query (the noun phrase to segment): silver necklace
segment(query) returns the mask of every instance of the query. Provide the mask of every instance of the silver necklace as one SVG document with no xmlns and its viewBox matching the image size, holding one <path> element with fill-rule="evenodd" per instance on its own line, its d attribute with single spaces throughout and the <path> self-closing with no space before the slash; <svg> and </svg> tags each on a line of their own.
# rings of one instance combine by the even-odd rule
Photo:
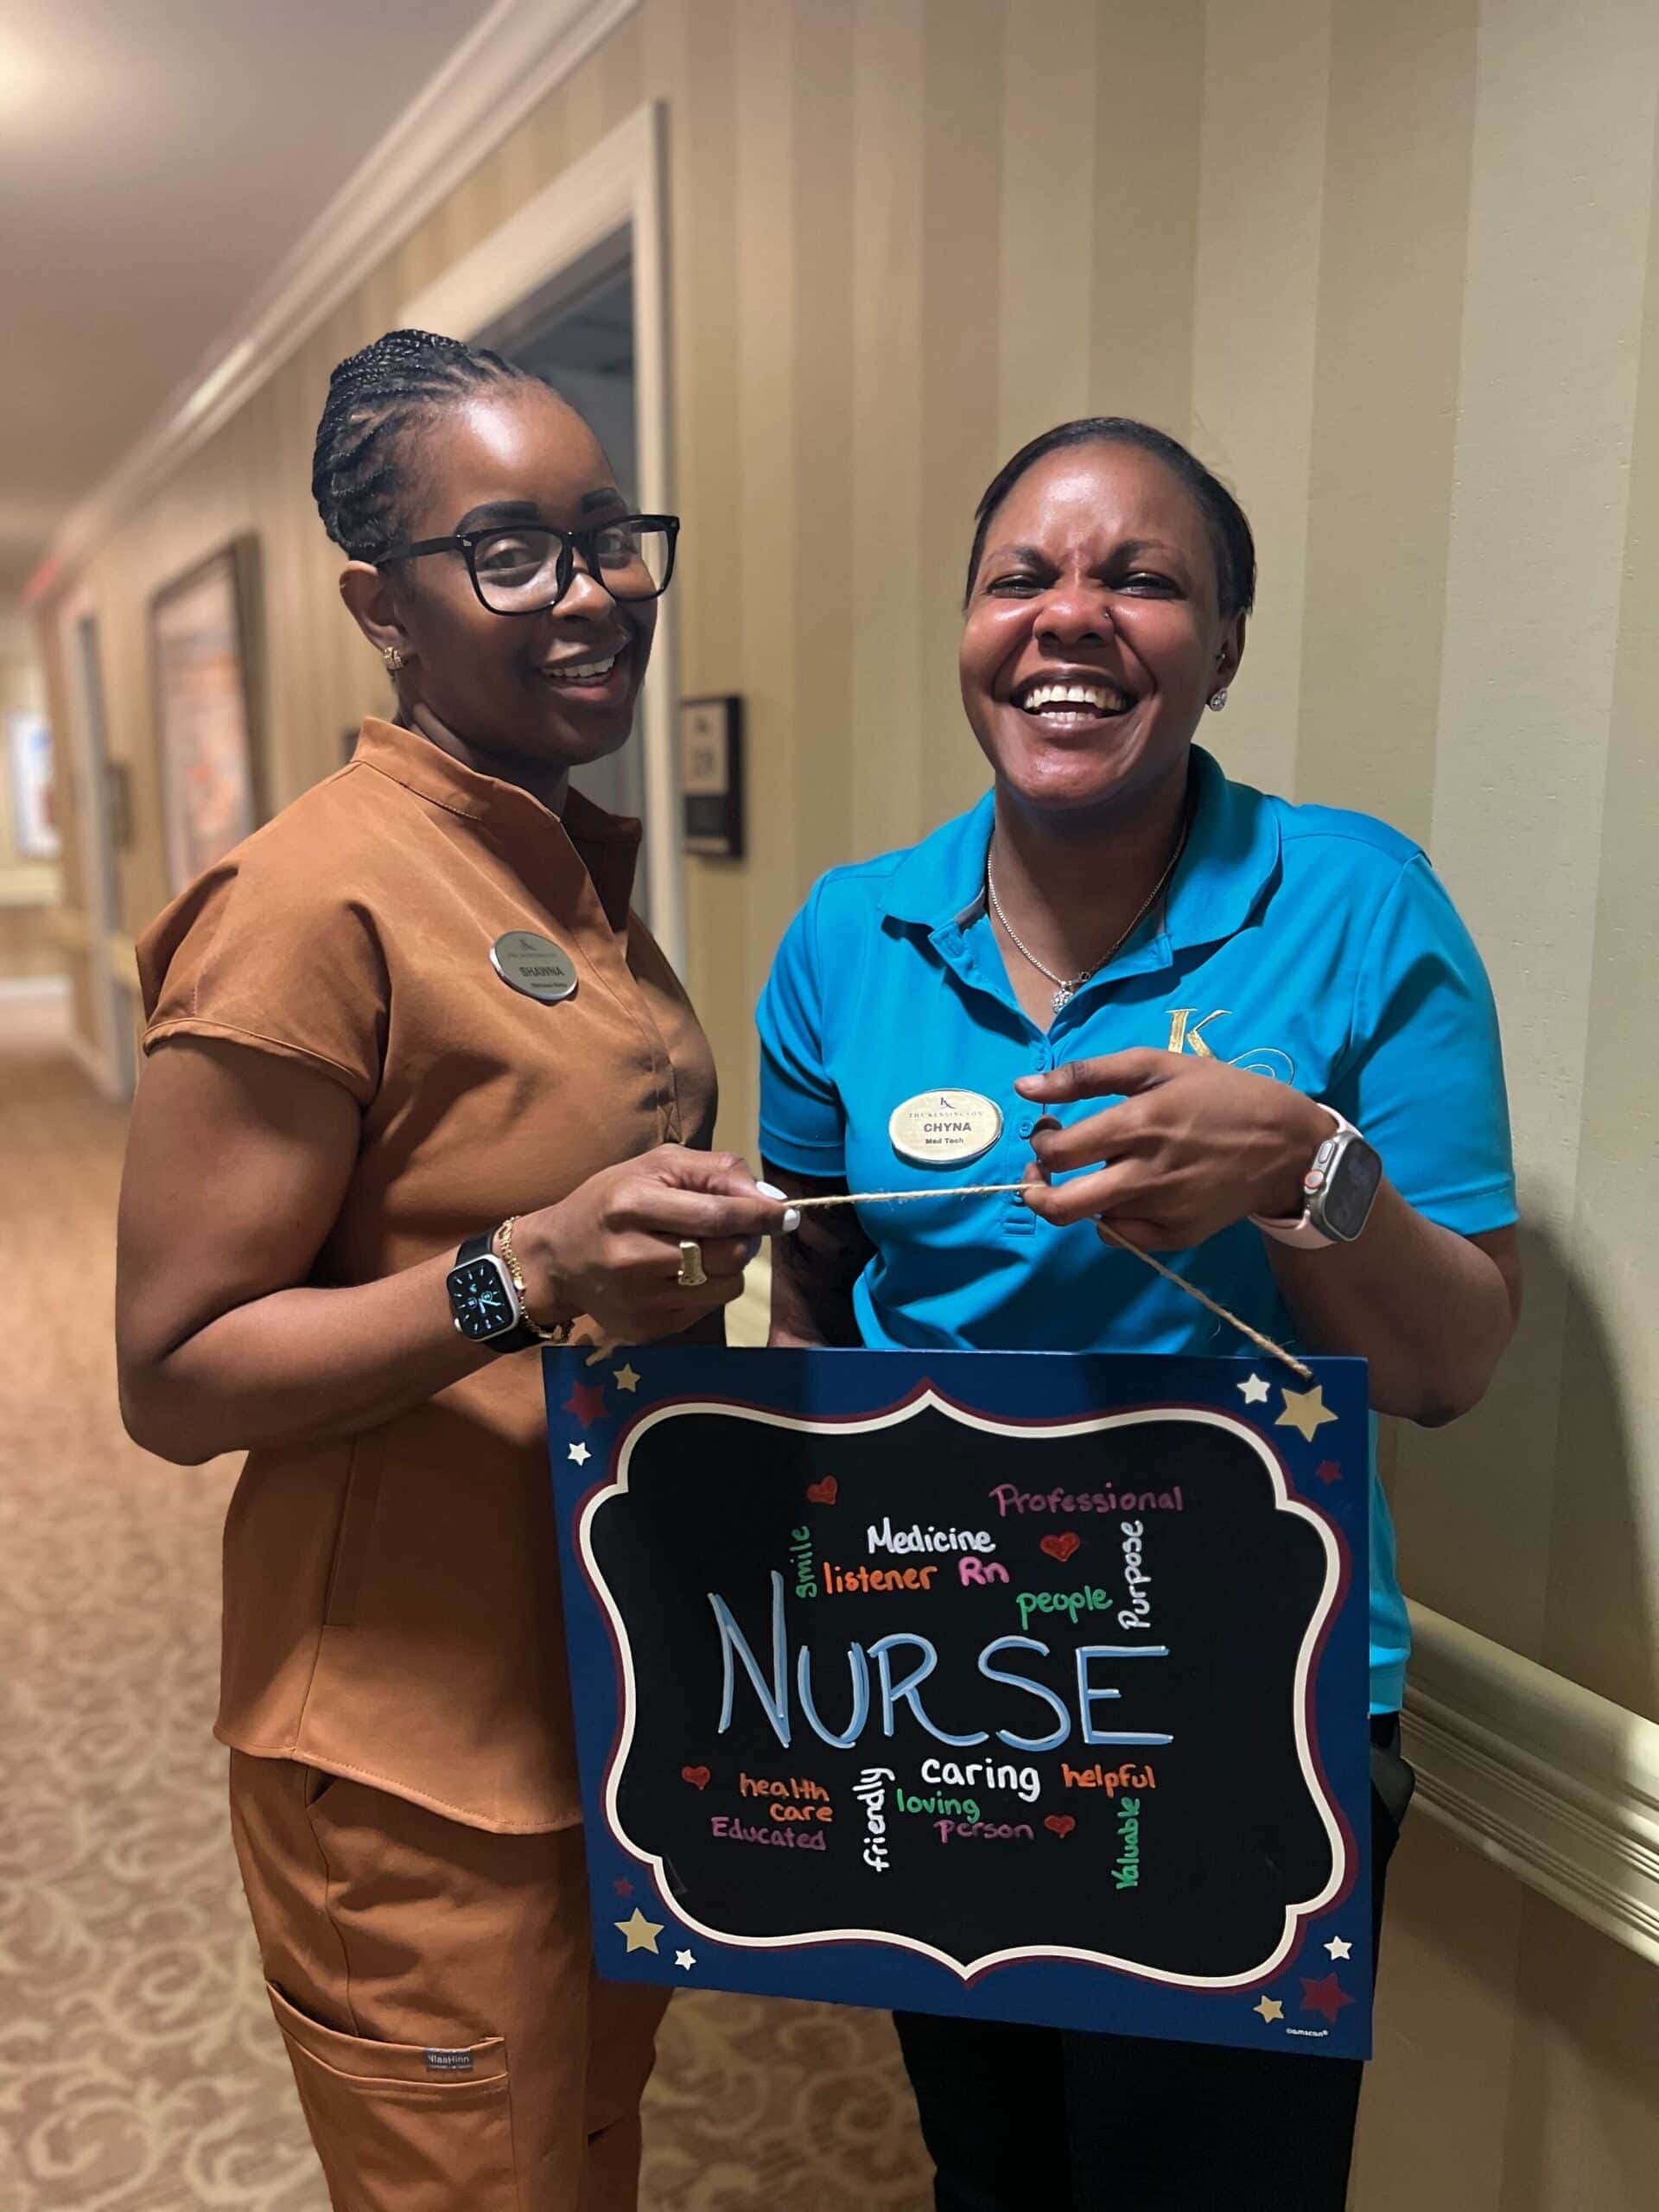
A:
<svg viewBox="0 0 1659 2212">
<path fill-rule="evenodd" d="M 1185 845 L 1191 818 L 1183 823 L 1181 833 L 1159 879 L 1128 923 L 1105 951 L 1086 969 L 1070 979 L 1058 975 L 1036 957 L 1014 930 L 996 894 L 988 849 L 986 868 L 987 895 L 990 906 L 1007 934 L 1026 961 L 1057 987 L 1052 995 L 1052 1005 L 1056 1013 L 1064 1008 L 1090 979 L 1108 964 L 1138 927 L 1168 883 Z"/>
</svg>

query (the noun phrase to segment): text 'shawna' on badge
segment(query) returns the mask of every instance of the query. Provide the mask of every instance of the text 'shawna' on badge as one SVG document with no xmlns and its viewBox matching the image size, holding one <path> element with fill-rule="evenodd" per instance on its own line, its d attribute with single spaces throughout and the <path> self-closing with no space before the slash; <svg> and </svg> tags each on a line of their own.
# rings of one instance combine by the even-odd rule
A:
<svg viewBox="0 0 1659 2212">
<path fill-rule="evenodd" d="M 547 1004 L 569 999 L 577 989 L 578 976 L 574 961 L 555 941 L 530 931 L 513 931 L 499 937 L 490 947 L 489 961 L 502 981 L 518 992 Z"/>
<path fill-rule="evenodd" d="M 991 1150 L 1001 1134 L 1003 1116 L 993 1100 L 971 1091 L 952 1089 L 928 1090 L 906 1100 L 893 1111 L 888 1126 L 890 1141 L 896 1155 L 911 1164 L 928 1167 L 950 1167 L 975 1161 Z"/>
</svg>

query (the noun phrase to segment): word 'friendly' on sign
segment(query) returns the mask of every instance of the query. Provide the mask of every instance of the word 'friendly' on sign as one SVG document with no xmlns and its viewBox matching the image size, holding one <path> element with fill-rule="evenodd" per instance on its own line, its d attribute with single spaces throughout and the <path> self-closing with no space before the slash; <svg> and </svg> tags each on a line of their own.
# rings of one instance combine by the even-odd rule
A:
<svg viewBox="0 0 1659 2212">
<path fill-rule="evenodd" d="M 1307 1385 L 1236 1360 L 1047 1355 L 746 1352 L 641 1347 L 607 1370 L 549 1357 L 548 1398 L 601 1969 L 609 1974 L 1350 2056 L 1370 2048 L 1369 1789 L 1365 1612 L 1369 1468 L 1363 1364 L 1319 1360 Z"/>
</svg>

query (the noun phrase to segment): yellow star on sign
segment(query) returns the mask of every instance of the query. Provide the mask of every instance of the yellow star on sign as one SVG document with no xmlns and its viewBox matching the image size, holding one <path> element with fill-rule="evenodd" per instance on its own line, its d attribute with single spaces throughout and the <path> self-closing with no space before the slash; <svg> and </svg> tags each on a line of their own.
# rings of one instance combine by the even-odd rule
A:
<svg viewBox="0 0 1659 2212">
<path fill-rule="evenodd" d="M 630 1393 L 636 1392 L 641 1377 L 630 1363 L 625 1363 L 623 1367 L 613 1371 L 613 1380 L 620 1389 Z"/>
<path fill-rule="evenodd" d="M 1271 1999 L 1264 1994 L 1258 2005 L 1251 2009 L 1261 2016 L 1265 2024 L 1283 2018 L 1283 2006 L 1281 2002 Z"/>
<path fill-rule="evenodd" d="M 1335 1421 L 1338 1416 L 1324 1406 L 1321 1386 L 1316 1385 L 1306 1392 L 1299 1392 L 1282 1388 L 1284 1408 L 1276 1420 L 1274 1426 L 1292 1426 L 1308 1441 L 1312 1443 L 1319 1428 L 1324 1424 Z"/>
<path fill-rule="evenodd" d="M 663 1930 L 664 1923 L 654 1923 L 646 1919 L 637 1905 L 629 1919 L 613 1923 L 626 1939 L 627 1954 L 642 1949 L 656 1954 L 658 1950 L 657 1938 Z"/>
</svg>

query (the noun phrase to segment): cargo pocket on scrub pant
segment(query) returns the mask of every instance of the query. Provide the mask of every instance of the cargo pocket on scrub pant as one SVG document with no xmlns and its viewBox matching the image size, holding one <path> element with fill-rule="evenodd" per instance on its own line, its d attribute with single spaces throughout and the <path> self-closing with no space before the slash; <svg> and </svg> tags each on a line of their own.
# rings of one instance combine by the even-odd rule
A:
<svg viewBox="0 0 1659 2212">
<path fill-rule="evenodd" d="M 451 2051 L 375 2041 L 330 2030 L 297 2009 L 276 1985 L 266 1981 L 270 2000 L 287 2045 L 305 2116 L 338 2212 L 512 2212 L 518 2209 L 506 2047 L 499 2037 Z"/>
</svg>

